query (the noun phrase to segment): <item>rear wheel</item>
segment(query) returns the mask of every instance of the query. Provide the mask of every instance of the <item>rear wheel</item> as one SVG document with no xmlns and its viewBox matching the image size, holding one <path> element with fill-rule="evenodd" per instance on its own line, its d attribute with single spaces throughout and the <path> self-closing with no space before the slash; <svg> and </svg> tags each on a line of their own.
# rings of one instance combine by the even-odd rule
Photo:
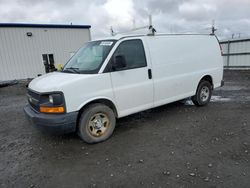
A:
<svg viewBox="0 0 250 188">
<path fill-rule="evenodd" d="M 196 95 L 191 98 L 193 102 L 196 106 L 204 106 L 208 104 L 211 98 L 212 92 L 212 87 L 211 83 L 205 80 L 203 80 L 199 83 L 196 93 Z"/>
<path fill-rule="evenodd" d="M 108 107 L 108 106 L 101 104 L 93 104 L 89 106 L 82 112 L 79 122 L 78 129 L 78 134 L 85 142 L 90 143 L 95 143 L 103 141 L 109 138 L 112 134 L 114 130 L 116 121 L 115 116 L 113 110 Z"/>
</svg>

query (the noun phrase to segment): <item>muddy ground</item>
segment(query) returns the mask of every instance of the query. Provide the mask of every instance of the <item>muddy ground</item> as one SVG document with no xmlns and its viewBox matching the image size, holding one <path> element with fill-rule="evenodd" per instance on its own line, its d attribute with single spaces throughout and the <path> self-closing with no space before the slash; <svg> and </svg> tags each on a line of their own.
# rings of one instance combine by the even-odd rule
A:
<svg viewBox="0 0 250 188">
<path fill-rule="evenodd" d="M 24 83 L 0 89 L 0 187 L 203 187 L 250 187 L 250 71 L 225 71 L 224 77 L 225 81 L 225 87 L 215 91 L 211 102 L 208 106 L 199 108 L 192 105 L 189 101 L 184 104 L 180 102 L 174 103 L 140 113 L 118 120 L 117 127 L 112 137 L 104 143 L 89 145 L 80 140 L 75 134 L 60 136 L 53 136 L 42 133 L 30 124 L 25 118 L 23 108 L 26 102 L 26 89 Z"/>
</svg>

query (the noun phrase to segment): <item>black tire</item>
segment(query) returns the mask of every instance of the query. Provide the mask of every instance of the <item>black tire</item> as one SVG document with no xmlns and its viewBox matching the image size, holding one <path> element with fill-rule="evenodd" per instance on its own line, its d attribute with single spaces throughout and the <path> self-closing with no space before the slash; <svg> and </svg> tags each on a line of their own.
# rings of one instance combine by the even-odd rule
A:
<svg viewBox="0 0 250 188">
<path fill-rule="evenodd" d="M 211 98 L 212 92 L 212 87 L 211 83 L 205 80 L 201 80 L 198 86 L 196 93 L 196 95 L 192 97 L 191 98 L 193 102 L 196 106 L 204 106 L 208 104 Z"/>
<path fill-rule="evenodd" d="M 82 140 L 83 140 L 88 143 L 96 143 L 104 141 L 109 138 L 112 134 L 114 130 L 116 122 L 115 114 L 114 113 L 112 109 L 105 105 L 104 104 L 96 103 L 97 104 L 92 104 L 87 107 L 82 113 L 79 120 L 78 129 L 78 134 Z"/>
</svg>

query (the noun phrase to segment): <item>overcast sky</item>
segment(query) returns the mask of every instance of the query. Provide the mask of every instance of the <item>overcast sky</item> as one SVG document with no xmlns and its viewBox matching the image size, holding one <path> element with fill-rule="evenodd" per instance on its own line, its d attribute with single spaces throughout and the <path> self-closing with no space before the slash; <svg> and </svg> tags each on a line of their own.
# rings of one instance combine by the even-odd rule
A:
<svg viewBox="0 0 250 188">
<path fill-rule="evenodd" d="M 235 37 L 241 36 L 242 37 L 250 36 L 250 0 L 0 0 L 0 22 L 36 23 L 77 24 L 87 24 L 92 26 L 91 32 L 92 38 L 96 38 L 110 35 L 110 25 L 116 31 L 124 31 L 133 28 L 133 20 L 135 20 L 135 25 L 138 27 L 148 24 L 148 15 L 151 14 L 153 19 L 153 24 L 157 31 L 161 33 L 185 33 L 189 32 L 202 33 L 209 33 L 213 18 L 215 20 L 215 24 L 218 29 L 217 34 L 220 38 L 224 38 L 231 37 L 233 33 Z"/>
</svg>

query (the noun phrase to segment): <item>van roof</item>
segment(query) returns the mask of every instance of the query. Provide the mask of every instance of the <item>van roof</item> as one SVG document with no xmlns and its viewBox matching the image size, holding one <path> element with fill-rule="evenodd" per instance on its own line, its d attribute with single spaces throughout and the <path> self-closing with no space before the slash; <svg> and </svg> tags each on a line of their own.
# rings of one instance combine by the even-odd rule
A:
<svg viewBox="0 0 250 188">
<path fill-rule="evenodd" d="M 196 33 L 191 34 L 187 33 L 189 34 L 180 34 L 182 33 L 178 34 L 163 33 L 159 33 L 154 35 L 142 34 L 129 34 L 123 35 L 125 34 L 119 34 L 112 36 L 103 38 L 95 39 L 98 40 L 119 40 L 124 38 L 137 37 L 153 36 L 165 36 L 174 35 L 172 36 L 181 35 L 198 35 L 209 36 L 213 36 L 215 35 L 207 34 L 194 34 Z"/>
</svg>

